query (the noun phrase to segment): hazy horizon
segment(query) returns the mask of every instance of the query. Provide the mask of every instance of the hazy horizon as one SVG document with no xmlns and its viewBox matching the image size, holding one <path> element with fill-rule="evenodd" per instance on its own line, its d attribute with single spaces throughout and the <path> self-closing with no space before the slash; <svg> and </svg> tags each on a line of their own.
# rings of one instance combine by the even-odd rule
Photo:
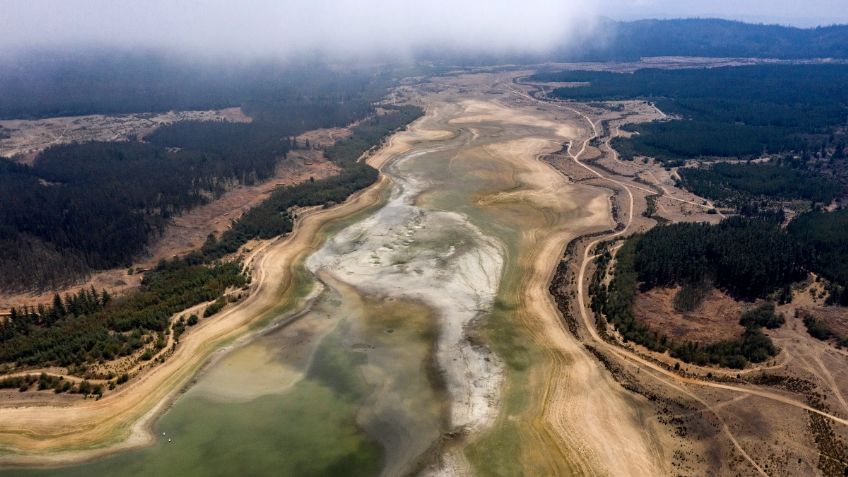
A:
<svg viewBox="0 0 848 477">
<path fill-rule="evenodd" d="M 848 11 L 843 0 L 808 0 L 802 1 L 788 0 L 766 1 L 758 0 L 743 2 L 736 0 L 711 0 L 707 2 L 699 0 L 603 0 L 605 15 L 613 19 L 627 21 L 650 18 L 662 19 L 683 18 L 718 18 L 752 23 L 775 24 L 805 28 L 838 24 L 848 24 Z"/>
<path fill-rule="evenodd" d="M 239 58 L 271 57 L 288 58 L 296 55 L 319 54 L 330 58 L 403 57 L 424 50 L 452 53 L 484 53 L 507 54 L 543 53 L 556 49 L 566 49 L 580 40 L 605 41 L 605 30 L 598 28 L 599 19 L 630 20 L 653 18 L 717 18 L 808 27 L 817 24 L 848 22 L 848 15 L 839 8 L 840 0 L 813 0 L 806 2 L 742 2 L 727 0 L 564 0 L 489 1 L 481 0 L 434 0 L 418 3 L 377 0 L 358 2 L 346 0 L 255 0 L 235 3 L 228 0 L 197 0 L 182 2 L 159 0 L 133 2 L 126 0 L 68 0 L 60 3 L 47 0 L 7 0 L 0 23 L 0 54 L 36 48 L 112 47 L 122 49 L 156 49 L 195 56 Z"/>
</svg>

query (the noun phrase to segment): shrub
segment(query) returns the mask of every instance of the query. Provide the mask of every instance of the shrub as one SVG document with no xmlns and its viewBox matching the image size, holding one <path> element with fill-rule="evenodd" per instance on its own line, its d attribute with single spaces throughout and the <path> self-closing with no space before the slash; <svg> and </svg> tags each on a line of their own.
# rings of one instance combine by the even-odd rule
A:
<svg viewBox="0 0 848 477">
<path fill-rule="evenodd" d="M 703 301 L 709 293 L 713 286 L 708 282 L 704 281 L 696 283 L 688 283 L 681 288 L 675 295 L 673 302 L 675 310 L 682 312 L 690 312 L 697 308 Z"/>
<path fill-rule="evenodd" d="M 218 313 L 226 304 L 226 299 L 222 296 L 221 296 L 211 304 L 204 309 L 204 317 L 209 317 L 214 315 Z"/>
<path fill-rule="evenodd" d="M 739 323 L 747 328 L 762 327 L 770 329 L 777 329 L 785 323 L 785 317 L 781 314 L 775 314 L 775 304 L 771 302 L 766 302 L 756 307 L 743 312 Z"/>
<path fill-rule="evenodd" d="M 809 334 L 813 337 L 822 341 L 826 341 L 833 337 L 833 334 L 829 327 L 823 322 L 810 315 L 804 316 L 803 322 L 806 327 Z"/>
</svg>

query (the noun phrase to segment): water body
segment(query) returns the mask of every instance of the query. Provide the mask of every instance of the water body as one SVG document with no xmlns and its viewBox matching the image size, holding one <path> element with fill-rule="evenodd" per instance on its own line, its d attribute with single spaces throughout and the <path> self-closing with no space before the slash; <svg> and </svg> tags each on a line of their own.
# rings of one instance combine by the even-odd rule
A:
<svg viewBox="0 0 848 477">
<path fill-rule="evenodd" d="M 402 475 L 432 470 L 445 452 L 457 456 L 455 444 L 489 432 L 489 436 L 474 451 L 478 461 L 488 460 L 488 449 L 521 448 L 511 419 L 503 419 L 503 412 L 520 413 L 527 405 L 520 387 L 528 383 L 523 375 L 535 353 L 523 333 L 511 323 L 526 257 L 522 235 L 540 224 L 563 223 L 581 214 L 574 207 L 539 209 L 532 197 L 510 196 L 524 190 L 520 167 L 487 147 L 509 140 L 552 135 L 548 127 L 498 123 L 482 118 L 451 122 L 464 108 L 444 103 L 422 126 L 447 133 L 423 139 L 410 151 L 396 158 L 383 169 L 392 180 L 386 201 L 376 210 L 350 223 L 338 223 L 323 246 L 305 261 L 303 279 L 315 283 L 312 307 L 293 323 L 268 330 L 209 366 L 153 427 L 158 441 L 151 447 L 58 469 L 17 469 L 0 475 L 209 476 L 222 475 Z"/>
<path fill-rule="evenodd" d="M 500 372 L 498 358 L 483 346 L 468 341 L 465 330 L 477 320 L 484 320 L 495 299 L 505 252 L 499 240 L 484 233 L 464 211 L 480 182 L 450 175 L 449 170 L 458 146 L 469 142 L 467 131 L 433 146 L 398 157 L 385 171 L 393 180 L 389 201 L 373 214 L 336 232 L 304 265 L 321 290 L 310 311 L 289 326 L 270 329 L 211 365 L 154 425 L 158 443 L 151 447 L 65 468 L 15 470 L 14 475 L 198 475 L 395 475 L 417 471 L 432 462 L 444 432 L 480 427 L 493 417 Z M 454 208 L 432 207 L 444 190 L 449 190 Z M 455 182 L 462 182 L 466 202 L 455 201 Z M 431 195 L 426 202 L 420 199 L 425 191 Z"/>
</svg>

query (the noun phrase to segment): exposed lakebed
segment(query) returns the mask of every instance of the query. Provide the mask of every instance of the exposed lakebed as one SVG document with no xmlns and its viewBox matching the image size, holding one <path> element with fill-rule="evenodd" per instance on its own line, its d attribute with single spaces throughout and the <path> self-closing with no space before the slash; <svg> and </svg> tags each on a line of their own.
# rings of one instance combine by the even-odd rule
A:
<svg viewBox="0 0 848 477">
<path fill-rule="evenodd" d="M 156 445 L 83 464 L 55 469 L 17 469 L 15 475 L 402 475 L 410 473 L 460 473 L 489 464 L 510 470 L 494 456 L 507 445 L 514 449 L 513 460 L 532 451 L 532 440 L 517 441 L 528 424 L 513 417 L 536 412 L 533 398 L 523 386 L 539 384 L 529 365 L 545 360 L 538 344 L 517 319 L 537 241 L 570 227 L 585 227 L 602 214 L 607 201 L 600 192 L 577 191 L 594 204 L 589 213 L 567 198 L 556 200 L 567 182 L 550 169 L 523 166 L 544 150 L 555 151 L 565 138 L 564 126 L 523 116 L 492 119 L 508 110 L 496 103 L 440 101 L 406 136 L 411 148 L 393 157 L 382 168 L 390 180 L 380 206 L 330 226 L 323 244 L 302 263 L 302 289 L 312 288 L 310 306 L 295 319 L 281 314 L 270 327 L 209 365 L 155 424 Z M 468 456 L 462 451 L 468 443 L 474 444 Z"/>
</svg>

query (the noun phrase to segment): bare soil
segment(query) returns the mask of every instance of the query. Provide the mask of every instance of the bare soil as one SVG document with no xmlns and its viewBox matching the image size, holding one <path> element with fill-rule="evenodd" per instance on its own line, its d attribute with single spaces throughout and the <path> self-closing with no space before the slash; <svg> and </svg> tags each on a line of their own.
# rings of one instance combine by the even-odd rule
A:
<svg viewBox="0 0 848 477">
<path fill-rule="evenodd" d="M 601 337 L 587 303 L 585 289 L 591 275 L 594 244 L 652 227 L 658 221 L 642 216 L 649 195 L 662 194 L 660 216 L 669 220 L 718 220 L 721 216 L 707 213 L 710 205 L 672 186 L 669 177 L 647 163 L 617 164 L 605 137 L 595 146 L 587 145 L 604 119 L 626 121 L 622 112 L 576 103 L 559 104 L 534 99 L 529 88 L 512 81 L 531 72 L 453 76 L 399 89 L 395 96 L 412 98 L 428 107 L 428 118 L 441 120 L 456 107 L 430 107 L 435 101 L 455 105 L 473 95 L 475 100 L 455 123 L 473 132 L 483 123 L 540 128 L 559 121 L 568 127 L 548 129 L 544 137 L 560 141 L 561 150 L 544 146 L 544 142 L 507 142 L 488 151 L 510 161 L 528 179 L 516 193 L 482 198 L 480 202 L 494 207 L 512 201 L 546 205 L 543 221 L 530 216 L 522 237 L 528 247 L 518 306 L 512 314 L 515 326 L 527 331 L 533 339 L 525 344 L 534 356 L 527 380 L 520 383 L 521 412 L 499 416 L 498 421 L 532 451 L 521 455 L 521 465 L 548 475 L 840 475 L 822 469 L 838 468 L 848 436 L 848 353 L 811 338 L 786 306 L 787 322 L 781 329 L 768 332 L 782 351 L 779 357 L 749 370 L 728 372 L 688 365 L 677 371 L 659 356 Z M 317 247 L 320 224 L 332 217 L 343 217 L 374 201 L 385 180 L 343 206 L 307 214 L 291 237 L 253 248 L 255 291 L 250 297 L 188 335 L 172 357 L 119 392 L 73 406 L 54 403 L 48 408 L 29 405 L 0 409 L 0 445 L 41 453 L 69 447 L 78 448 L 108 441 L 125 448 L 149 442 L 148 424 L 167 398 L 223 340 L 246 328 L 251 319 L 269 308 L 291 284 L 291 265 Z M 373 165 L 387 164 L 395 154 L 415 149 L 417 138 L 445 133 L 413 131 L 408 135 L 396 135 L 368 161 Z M 585 209 L 584 223 L 569 229 L 556 226 L 556 211 L 570 204 Z M 566 250 L 566 275 L 557 294 L 569 303 L 565 311 L 555 305 L 547 289 Z M 443 458 L 441 471 L 456 474 L 470 473 L 470 465 L 459 448 Z M 47 459 L 68 460 L 91 454 L 51 454 Z M 693 64 L 691 60 L 667 59 L 665 64 L 675 68 Z M 730 304 L 716 296 L 718 304 L 703 311 L 705 315 Z M 583 233 L 588 237 L 566 247 L 568 242 Z M 512 385 L 508 375 L 505 394 Z M 44 454 L 31 459 L 44 462 Z"/>
<path fill-rule="evenodd" d="M 21 162 L 30 164 L 40 152 L 50 146 L 75 142 L 98 141 L 125 141 L 133 139 L 140 139 L 162 125 L 188 120 L 249 122 L 250 118 L 244 114 L 240 108 L 228 108 L 220 110 L 198 111 L 172 111 L 165 113 L 142 113 L 123 115 L 97 115 L 58 117 L 35 120 L 0 120 L 0 124 L 9 135 L 8 139 L 0 139 L 0 156 L 12 158 Z"/>
<path fill-rule="evenodd" d="M 740 337 L 745 328 L 738 324 L 742 310 L 742 304 L 734 300 L 723 292 L 713 289 L 696 309 L 691 312 L 682 313 L 675 310 L 673 300 L 680 287 L 672 288 L 656 288 L 644 293 L 637 293 L 632 310 L 637 320 L 677 341 L 689 341 L 705 344 Z"/>
<path fill-rule="evenodd" d="M 536 102 L 514 86 L 511 78 L 518 73 L 504 75 L 466 75 L 437 82 L 437 87 L 454 88 L 463 96 L 477 96 L 478 101 L 468 102 L 466 113 L 450 121 L 484 135 L 488 126 L 503 125 L 505 138 L 525 128 L 534 128 L 536 140 L 511 141 L 503 140 L 486 148 L 490 154 L 513 164 L 516 190 L 480 198 L 481 204 L 494 207 L 516 207 L 520 204 L 532 204 L 534 209 L 543 212 L 523 215 L 526 222 L 521 234 L 522 246 L 526 253 L 521 258 L 524 269 L 512 325 L 530 334 L 532 342 L 528 346 L 540 355 L 530 368 L 528 382 L 521 385 L 521 398 L 527 403 L 519 414 L 501 416 L 493 433 L 508 432 L 522 440 L 519 466 L 529 475 L 543 474 L 552 475 L 607 473 L 614 475 L 664 475 L 670 473 L 670 454 L 675 447 L 652 414 L 647 400 L 617 387 L 613 379 L 566 329 L 548 292 L 548 285 L 567 241 L 579 234 L 599 231 L 613 225 L 608 213 L 609 202 L 605 190 L 582 184 L 571 184 L 545 161 L 568 143 L 588 134 L 575 113 Z M 580 219 L 561 220 L 563 213 L 580 209 Z"/>
<path fill-rule="evenodd" d="M 324 148 L 332 145 L 337 141 L 348 137 L 352 134 L 351 126 L 343 128 L 323 128 L 306 132 L 296 137 L 297 144 L 302 147 L 308 142 L 310 147 L 315 148 Z"/>
</svg>

